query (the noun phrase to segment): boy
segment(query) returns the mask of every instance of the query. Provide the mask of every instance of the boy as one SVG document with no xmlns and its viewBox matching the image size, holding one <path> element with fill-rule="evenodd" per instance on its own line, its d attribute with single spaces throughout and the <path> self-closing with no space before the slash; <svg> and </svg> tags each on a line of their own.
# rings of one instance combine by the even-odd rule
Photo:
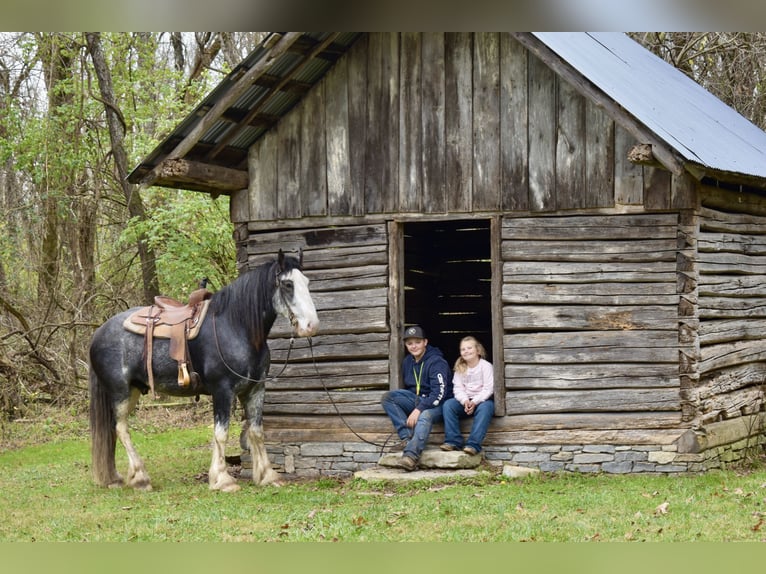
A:
<svg viewBox="0 0 766 574">
<path fill-rule="evenodd" d="M 403 449 L 402 466 L 408 471 L 414 470 L 424 449 L 433 424 L 443 420 L 442 406 L 445 401 L 453 396 L 452 389 L 452 372 L 442 353 L 438 348 L 430 346 L 423 330 L 420 326 L 414 325 L 405 329 L 403 336 L 404 343 L 408 353 L 402 364 L 402 376 L 404 388 L 386 392 L 382 397 L 381 404 L 391 420 L 395 430 L 401 440 L 399 447 Z"/>
</svg>

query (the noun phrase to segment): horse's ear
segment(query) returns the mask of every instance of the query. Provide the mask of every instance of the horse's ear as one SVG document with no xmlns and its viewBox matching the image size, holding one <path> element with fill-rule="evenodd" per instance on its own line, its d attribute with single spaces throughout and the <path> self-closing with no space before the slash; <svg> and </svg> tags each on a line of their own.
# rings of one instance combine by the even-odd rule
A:
<svg viewBox="0 0 766 574">
<path fill-rule="evenodd" d="M 284 270 L 284 253 L 282 249 L 280 248 L 278 253 L 277 260 L 278 267 L 280 272 Z"/>
<path fill-rule="evenodd" d="M 303 265 L 303 250 L 301 246 L 299 249 L 299 265 L 302 269 Z"/>
</svg>

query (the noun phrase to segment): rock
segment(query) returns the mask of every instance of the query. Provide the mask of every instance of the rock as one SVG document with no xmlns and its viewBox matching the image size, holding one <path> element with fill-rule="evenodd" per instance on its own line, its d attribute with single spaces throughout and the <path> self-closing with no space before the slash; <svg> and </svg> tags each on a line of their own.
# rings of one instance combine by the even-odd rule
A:
<svg viewBox="0 0 766 574">
<path fill-rule="evenodd" d="M 505 464 L 503 467 L 502 475 L 512 478 L 521 478 L 532 475 L 536 475 L 540 473 L 540 469 L 509 465 Z"/>
<path fill-rule="evenodd" d="M 480 465 L 482 460 L 482 454 L 470 455 L 461 451 L 452 451 L 446 452 L 439 449 L 425 449 L 421 455 L 418 465 L 419 469 L 474 469 Z M 402 468 L 401 463 L 402 453 L 391 453 L 383 455 L 377 463 L 381 466 L 392 468 Z"/>
<path fill-rule="evenodd" d="M 478 475 L 479 471 L 471 469 L 441 470 L 431 469 L 408 472 L 400 468 L 372 468 L 358 471 L 354 473 L 354 477 L 363 480 L 396 480 L 403 481 L 425 479 L 436 479 L 458 477 L 470 477 Z"/>
</svg>

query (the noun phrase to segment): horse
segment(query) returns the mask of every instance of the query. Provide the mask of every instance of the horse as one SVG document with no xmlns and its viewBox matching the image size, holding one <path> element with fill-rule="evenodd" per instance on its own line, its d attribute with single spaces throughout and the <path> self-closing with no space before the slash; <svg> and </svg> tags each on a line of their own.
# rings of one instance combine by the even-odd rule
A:
<svg viewBox="0 0 766 574">
<path fill-rule="evenodd" d="M 243 273 L 231 283 L 211 295 L 205 318 L 196 337 L 188 341 L 189 359 L 199 378 L 197 384 L 183 386 L 178 379 L 178 363 L 170 358 L 168 339 L 155 338 L 151 356 L 154 387 L 161 393 L 176 396 L 212 395 L 214 425 L 211 463 L 208 475 L 209 489 L 228 492 L 241 488 L 227 470 L 224 448 L 228 437 L 231 411 L 236 397 L 244 408 L 245 420 L 240 441 L 250 449 L 253 465 L 252 480 L 256 485 L 279 484 L 279 474 L 272 469 L 264 444 L 262 419 L 266 376 L 270 365 L 270 353 L 266 340 L 279 313 L 291 322 L 294 337 L 312 337 L 320 327 L 316 309 L 308 287 L 309 281 L 302 271 L 303 257 L 286 256 L 280 249 L 277 257 Z M 126 486 L 141 490 L 152 490 L 150 478 L 128 432 L 128 416 L 135 409 L 141 395 L 149 390 L 144 336 L 127 331 L 122 324 L 139 307 L 112 316 L 95 330 L 89 346 L 89 409 L 93 481 L 104 487 Z M 128 456 L 128 471 L 125 479 L 116 471 L 115 450 L 118 437 Z"/>
</svg>

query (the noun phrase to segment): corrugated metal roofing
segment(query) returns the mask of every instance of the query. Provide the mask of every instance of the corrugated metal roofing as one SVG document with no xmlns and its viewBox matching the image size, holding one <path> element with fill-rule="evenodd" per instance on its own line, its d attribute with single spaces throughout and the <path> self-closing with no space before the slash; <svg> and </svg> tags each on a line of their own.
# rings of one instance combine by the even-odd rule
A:
<svg viewBox="0 0 766 574">
<path fill-rule="evenodd" d="M 622 33 L 560 33 L 537 33 L 533 35 L 604 92 L 688 161 L 716 171 L 742 174 L 766 179 L 766 133 L 687 76 Z"/>
</svg>

